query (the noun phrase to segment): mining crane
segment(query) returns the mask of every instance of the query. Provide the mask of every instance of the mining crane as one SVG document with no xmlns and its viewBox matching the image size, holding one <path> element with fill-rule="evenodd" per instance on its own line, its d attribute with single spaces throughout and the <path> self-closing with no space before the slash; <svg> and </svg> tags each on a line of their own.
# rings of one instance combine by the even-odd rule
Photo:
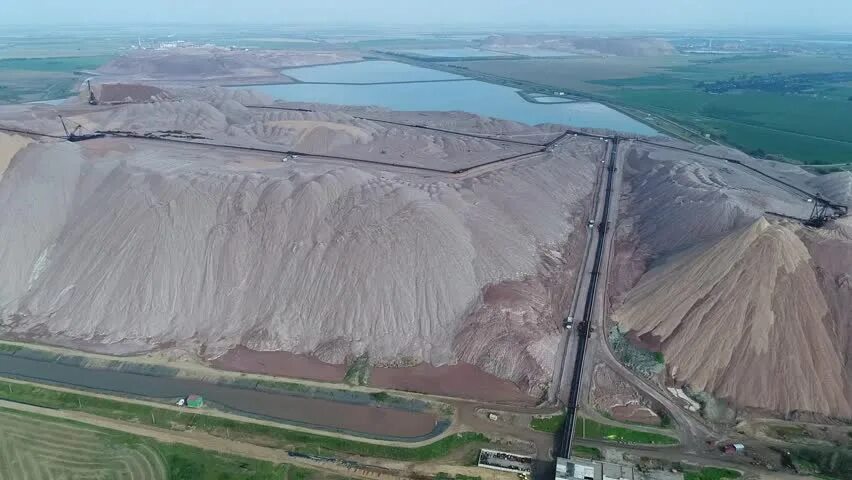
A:
<svg viewBox="0 0 852 480">
<path fill-rule="evenodd" d="M 81 125 L 77 124 L 73 130 L 69 132 L 64 119 L 60 114 L 59 118 L 63 128 L 67 140 L 71 142 L 77 142 L 90 139 L 97 138 L 101 138 L 106 135 L 103 133 L 94 133 L 90 134 L 80 133 L 83 128 Z"/>
<path fill-rule="evenodd" d="M 91 105 L 98 105 L 98 101 L 92 89 L 90 80 L 87 80 L 88 89 L 89 93 L 89 98 L 88 103 Z"/>
<path fill-rule="evenodd" d="M 846 216 L 848 213 L 848 206 L 834 204 L 827 200 L 818 193 L 811 200 L 814 204 L 810 217 L 804 222 L 806 226 L 817 228 L 821 228 L 827 223 L 832 220 Z"/>
</svg>

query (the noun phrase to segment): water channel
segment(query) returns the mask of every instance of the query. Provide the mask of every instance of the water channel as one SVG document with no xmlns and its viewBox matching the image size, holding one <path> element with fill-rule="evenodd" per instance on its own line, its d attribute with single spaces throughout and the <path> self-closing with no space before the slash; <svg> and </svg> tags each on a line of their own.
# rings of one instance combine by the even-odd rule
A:
<svg viewBox="0 0 852 480">
<path fill-rule="evenodd" d="M 265 387 L 257 382 L 209 382 L 196 379 L 174 376 L 154 368 L 146 372 L 127 363 L 121 369 L 91 368 L 79 365 L 83 357 L 46 355 L 33 355 L 38 352 L 24 350 L 16 353 L 0 352 L 0 376 L 144 399 L 165 400 L 173 402 L 190 394 L 198 394 L 216 408 L 227 412 L 304 427 L 358 436 L 390 440 L 417 441 L 427 439 L 445 430 L 448 424 L 429 412 L 418 410 L 417 402 L 401 407 L 386 407 L 373 405 L 368 394 L 329 389 L 300 392 Z"/>
</svg>

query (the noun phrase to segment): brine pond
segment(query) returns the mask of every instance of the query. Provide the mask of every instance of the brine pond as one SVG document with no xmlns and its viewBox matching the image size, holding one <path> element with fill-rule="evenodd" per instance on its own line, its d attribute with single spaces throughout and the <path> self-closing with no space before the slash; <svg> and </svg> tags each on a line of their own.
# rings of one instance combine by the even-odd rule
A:
<svg viewBox="0 0 852 480">
<path fill-rule="evenodd" d="M 408 442 L 422 441 L 440 434 L 449 426 L 449 422 L 438 418 L 415 403 L 404 406 L 381 406 L 372 402 L 369 394 L 324 388 L 304 389 L 279 388 L 274 386 L 264 386 L 257 381 L 238 379 L 210 382 L 198 379 L 177 376 L 175 372 L 162 372 L 154 367 L 144 365 L 122 364 L 113 368 L 95 368 L 84 366 L 86 358 L 25 349 L 12 352 L 0 350 L 0 378 L 6 377 L 135 398 L 175 401 L 191 393 L 202 395 L 206 403 L 226 412 L 298 426 L 370 438 Z"/>
<path fill-rule="evenodd" d="M 475 80 L 452 74 L 390 61 L 365 61 L 354 63 L 284 69 L 282 73 L 305 83 L 251 86 L 256 90 L 268 95 L 276 100 L 361 106 L 373 105 L 401 111 L 462 111 L 529 124 L 553 123 L 588 128 L 605 128 L 633 134 L 652 135 L 656 133 L 654 129 L 615 110 L 598 103 L 582 101 L 570 103 L 544 104 L 528 102 L 519 95 L 517 89 Z M 379 82 L 409 82 L 389 84 Z"/>
</svg>

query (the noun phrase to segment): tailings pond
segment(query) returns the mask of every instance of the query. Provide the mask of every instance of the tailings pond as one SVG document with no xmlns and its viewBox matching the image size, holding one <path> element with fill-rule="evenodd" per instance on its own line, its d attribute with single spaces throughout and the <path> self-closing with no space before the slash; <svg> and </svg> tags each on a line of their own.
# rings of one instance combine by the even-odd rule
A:
<svg viewBox="0 0 852 480">
<path fill-rule="evenodd" d="M 175 377 L 176 371 L 167 367 L 152 367 L 115 362 L 115 368 L 88 368 L 80 365 L 86 361 L 84 357 L 60 355 L 25 349 L 14 352 L 0 351 L 0 376 L 39 382 L 137 398 L 175 401 L 190 394 L 200 394 L 211 406 L 224 411 L 299 426 L 377 439 L 408 441 L 423 441 L 444 431 L 450 423 L 426 411 L 426 404 L 417 400 L 401 399 L 392 406 L 377 406 L 368 393 L 277 384 L 266 384 L 244 379 L 215 383 L 189 378 Z"/>
<path fill-rule="evenodd" d="M 544 104 L 528 102 L 519 95 L 516 89 L 475 80 L 439 71 L 388 61 L 366 61 L 354 63 L 285 69 L 282 73 L 305 83 L 254 86 L 250 87 L 277 99 L 285 101 L 367 106 L 374 105 L 400 111 L 462 111 L 529 124 L 553 123 L 588 128 L 603 128 L 644 135 L 653 135 L 657 133 L 652 128 L 600 103 L 580 101 L 570 103 Z M 413 82 L 396 84 L 373 84 L 381 82 Z"/>
<path fill-rule="evenodd" d="M 433 49 L 420 49 L 402 50 L 397 53 L 426 57 L 455 58 L 466 58 L 489 57 L 511 57 L 515 55 L 500 52 L 476 49 L 468 47 L 463 48 Z"/>
</svg>

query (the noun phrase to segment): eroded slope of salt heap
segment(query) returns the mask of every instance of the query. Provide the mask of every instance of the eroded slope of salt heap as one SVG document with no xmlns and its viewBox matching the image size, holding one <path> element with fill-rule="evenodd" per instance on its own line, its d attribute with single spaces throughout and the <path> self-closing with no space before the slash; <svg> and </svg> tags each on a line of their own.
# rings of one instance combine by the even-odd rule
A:
<svg viewBox="0 0 852 480">
<path fill-rule="evenodd" d="M 281 156 L 127 139 L 108 138 L 79 143 L 51 142 L 30 145 L 16 154 L 0 183 L 0 252 L 2 327 L 5 332 L 104 351 L 132 353 L 172 344 L 214 357 L 239 344 L 252 349 L 306 353 L 337 364 L 366 351 L 374 362 L 393 365 L 424 361 L 437 365 L 466 361 L 535 391 L 549 380 L 559 336 L 559 304 L 571 290 L 585 235 L 583 224 L 603 146 L 596 140 L 572 139 L 553 151 L 526 160 L 455 177 L 306 157 L 282 162 Z M 271 141 L 306 144 L 315 135 L 341 135 L 357 155 L 369 155 L 371 142 L 380 142 L 388 152 L 406 153 L 411 164 L 447 164 L 458 150 L 488 157 L 501 150 L 494 142 L 406 130 L 405 142 L 391 143 L 396 128 L 333 114 L 283 116 L 262 111 L 234 116 L 207 102 L 196 100 L 131 106 L 71 118 L 91 129 L 191 129 L 215 140 L 267 145 Z M 531 284 L 536 296 L 511 298 L 487 293 L 498 285 Z M 499 331 L 481 319 L 496 315 L 502 318 Z"/>
</svg>

